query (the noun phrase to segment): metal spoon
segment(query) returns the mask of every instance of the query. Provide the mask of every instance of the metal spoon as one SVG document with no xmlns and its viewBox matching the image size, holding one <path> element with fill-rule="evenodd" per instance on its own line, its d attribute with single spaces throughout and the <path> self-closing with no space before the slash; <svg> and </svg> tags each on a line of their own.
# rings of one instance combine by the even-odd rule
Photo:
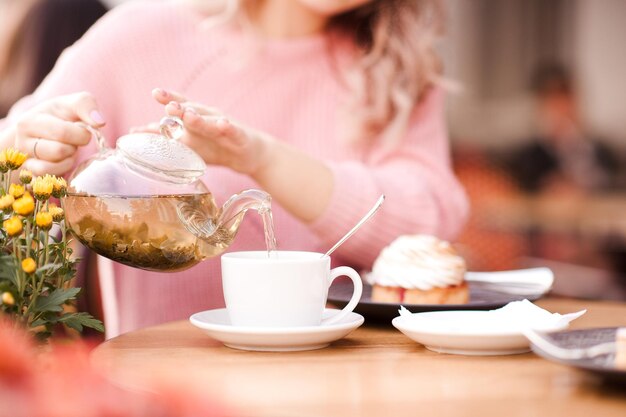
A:
<svg viewBox="0 0 626 417">
<path fill-rule="evenodd" d="M 375 204 L 363 218 L 349 231 L 331 248 L 322 256 L 329 256 L 333 252 L 350 237 L 368 220 L 372 217 L 381 206 L 385 199 L 385 195 L 381 195 Z"/>
</svg>

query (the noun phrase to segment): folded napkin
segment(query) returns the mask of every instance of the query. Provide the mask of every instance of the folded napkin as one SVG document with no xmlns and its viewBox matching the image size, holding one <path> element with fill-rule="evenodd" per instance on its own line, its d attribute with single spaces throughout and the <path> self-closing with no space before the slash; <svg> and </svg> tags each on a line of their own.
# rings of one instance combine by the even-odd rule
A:
<svg viewBox="0 0 626 417">
<path fill-rule="evenodd" d="M 535 268 L 505 271 L 483 272 L 466 272 L 465 279 L 475 288 L 482 288 L 504 293 L 523 295 L 534 294 L 545 294 L 552 288 L 554 281 L 554 274 L 549 268 L 542 267 Z"/>
<path fill-rule="evenodd" d="M 436 319 L 437 315 L 432 314 L 419 317 L 421 313 L 414 314 L 401 305 L 399 311 L 400 316 L 411 320 L 430 321 L 434 326 L 435 322 L 441 330 L 458 331 L 515 331 L 521 332 L 527 328 L 542 331 L 546 331 L 565 328 L 572 321 L 585 314 L 586 310 L 563 315 L 545 310 L 525 299 L 512 302 L 499 309 L 486 311 L 466 311 L 467 315 L 459 315 L 453 321 Z"/>
</svg>

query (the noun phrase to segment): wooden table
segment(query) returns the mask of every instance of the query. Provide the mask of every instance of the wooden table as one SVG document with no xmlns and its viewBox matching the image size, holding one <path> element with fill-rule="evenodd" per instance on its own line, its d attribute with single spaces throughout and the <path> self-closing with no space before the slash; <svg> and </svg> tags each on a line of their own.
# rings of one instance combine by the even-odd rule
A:
<svg viewBox="0 0 626 417">
<path fill-rule="evenodd" d="M 626 417 L 626 388 L 603 385 L 586 374 L 569 367 L 552 363 L 532 354 L 484 357 L 445 355 L 431 352 L 409 339 L 392 327 L 361 327 L 347 337 L 322 350 L 290 353 L 265 353 L 240 351 L 224 347 L 184 320 L 129 333 L 107 341 L 95 349 L 92 355 L 93 363 L 115 381 L 126 386 L 140 387 L 158 372 L 174 383 L 212 395 L 233 406 L 245 416 L 386 416 L 569 416 Z M 626 304 L 562 299 L 546 299 L 537 303 L 552 312 L 565 313 L 587 308 L 587 314 L 573 323 L 572 328 L 626 326 Z"/>
</svg>

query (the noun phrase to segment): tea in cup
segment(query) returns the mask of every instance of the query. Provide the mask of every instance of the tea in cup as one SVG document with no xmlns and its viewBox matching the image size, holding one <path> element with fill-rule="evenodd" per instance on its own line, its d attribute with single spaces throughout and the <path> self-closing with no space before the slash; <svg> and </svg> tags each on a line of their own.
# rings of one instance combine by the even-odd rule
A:
<svg viewBox="0 0 626 417">
<path fill-rule="evenodd" d="M 329 256 L 314 252 L 294 251 L 273 251 L 269 257 L 267 251 L 249 251 L 247 252 L 233 252 L 222 255 L 221 263 L 224 297 L 231 324 L 237 326 L 278 327 L 318 326 L 338 322 L 355 308 L 362 294 L 362 282 L 360 276 L 354 269 L 344 266 L 331 269 Z M 322 319 L 328 295 L 328 290 L 334 280 L 340 276 L 347 276 L 353 281 L 354 291 L 350 302 L 339 312 L 331 317 Z"/>
</svg>

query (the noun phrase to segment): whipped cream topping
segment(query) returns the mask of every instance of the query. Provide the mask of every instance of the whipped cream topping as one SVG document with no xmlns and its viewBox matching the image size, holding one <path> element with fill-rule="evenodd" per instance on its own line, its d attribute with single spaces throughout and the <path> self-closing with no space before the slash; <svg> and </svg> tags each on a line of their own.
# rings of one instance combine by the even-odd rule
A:
<svg viewBox="0 0 626 417">
<path fill-rule="evenodd" d="M 384 248 L 374 263 L 372 271 L 368 276 L 367 280 L 372 284 L 410 289 L 428 290 L 436 287 L 440 288 L 462 284 L 466 268 L 464 259 L 457 255 L 450 243 L 428 235 L 405 235 L 398 238 L 388 246 Z"/>
</svg>

